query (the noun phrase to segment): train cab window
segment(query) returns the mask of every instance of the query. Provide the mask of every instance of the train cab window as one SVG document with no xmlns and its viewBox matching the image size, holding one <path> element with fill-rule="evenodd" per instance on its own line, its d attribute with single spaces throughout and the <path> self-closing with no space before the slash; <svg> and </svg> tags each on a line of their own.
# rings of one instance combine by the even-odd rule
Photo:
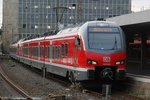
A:
<svg viewBox="0 0 150 100">
<path fill-rule="evenodd" d="M 119 30 L 117 27 L 104 27 L 106 28 L 100 27 L 89 27 L 88 30 L 89 31 L 88 34 L 88 43 L 89 49 L 98 50 L 117 50 L 122 48 L 120 31 Z"/>
<path fill-rule="evenodd" d="M 65 44 L 65 56 L 68 56 L 68 44 Z"/>
<path fill-rule="evenodd" d="M 61 53 L 63 57 L 65 54 L 65 48 L 63 43 L 61 46 L 62 51 L 61 49 L 62 52 Z"/>
</svg>

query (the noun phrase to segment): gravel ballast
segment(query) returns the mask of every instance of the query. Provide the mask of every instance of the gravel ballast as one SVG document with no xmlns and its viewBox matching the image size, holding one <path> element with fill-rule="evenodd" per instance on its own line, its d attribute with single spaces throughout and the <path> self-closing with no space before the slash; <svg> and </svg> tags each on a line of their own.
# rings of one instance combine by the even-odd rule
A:
<svg viewBox="0 0 150 100">
<path fill-rule="evenodd" d="M 49 94 L 58 95 L 65 95 L 68 99 L 66 100 L 99 100 L 99 98 L 97 97 L 91 96 L 85 93 L 83 93 L 77 90 L 75 90 L 69 86 L 65 86 L 62 84 L 58 82 L 54 81 L 50 79 L 43 79 L 42 75 L 38 74 L 33 71 L 29 69 L 30 67 L 26 65 L 20 63 L 14 60 L 10 59 L 6 60 L 1 60 L 1 67 L 2 67 L 4 71 L 11 80 L 20 87 L 24 90 L 30 95 L 35 98 L 41 98 L 43 100 L 48 99 Z"/>
</svg>

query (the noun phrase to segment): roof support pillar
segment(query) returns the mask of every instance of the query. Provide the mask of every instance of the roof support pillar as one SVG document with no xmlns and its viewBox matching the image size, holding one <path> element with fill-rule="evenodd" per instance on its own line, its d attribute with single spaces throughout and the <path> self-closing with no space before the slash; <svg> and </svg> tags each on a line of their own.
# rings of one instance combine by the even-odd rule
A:
<svg viewBox="0 0 150 100">
<path fill-rule="evenodd" d="M 141 33 L 141 66 L 139 70 L 142 71 L 143 69 L 146 65 L 147 61 L 147 56 L 146 58 L 147 52 L 147 37 L 146 39 L 147 35 L 146 33 Z"/>
</svg>

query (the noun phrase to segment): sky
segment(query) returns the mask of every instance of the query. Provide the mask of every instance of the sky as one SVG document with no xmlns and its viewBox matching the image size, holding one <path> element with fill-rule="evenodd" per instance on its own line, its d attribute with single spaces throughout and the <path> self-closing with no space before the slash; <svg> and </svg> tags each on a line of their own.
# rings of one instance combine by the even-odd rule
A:
<svg viewBox="0 0 150 100">
<path fill-rule="evenodd" d="M 132 11 L 137 12 L 142 11 L 148 9 L 150 9 L 150 0 L 132 0 Z"/>
<path fill-rule="evenodd" d="M 2 21 L 2 0 L 0 0 L 0 27 L 1 29 Z"/>
<path fill-rule="evenodd" d="M 148 9 L 150 9 L 150 0 L 132 0 L 132 11 L 136 12 L 141 11 Z M 0 0 L 0 28 L 2 24 L 2 1 L 4 0 Z"/>
</svg>

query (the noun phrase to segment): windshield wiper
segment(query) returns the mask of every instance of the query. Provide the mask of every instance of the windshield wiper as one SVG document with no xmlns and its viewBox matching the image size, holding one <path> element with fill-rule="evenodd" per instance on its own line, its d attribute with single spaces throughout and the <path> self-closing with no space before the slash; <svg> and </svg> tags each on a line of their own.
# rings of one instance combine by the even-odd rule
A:
<svg viewBox="0 0 150 100">
<path fill-rule="evenodd" d="M 114 45 L 111 50 L 113 50 L 117 49 L 117 40 L 115 35 L 115 40 Z"/>
</svg>

